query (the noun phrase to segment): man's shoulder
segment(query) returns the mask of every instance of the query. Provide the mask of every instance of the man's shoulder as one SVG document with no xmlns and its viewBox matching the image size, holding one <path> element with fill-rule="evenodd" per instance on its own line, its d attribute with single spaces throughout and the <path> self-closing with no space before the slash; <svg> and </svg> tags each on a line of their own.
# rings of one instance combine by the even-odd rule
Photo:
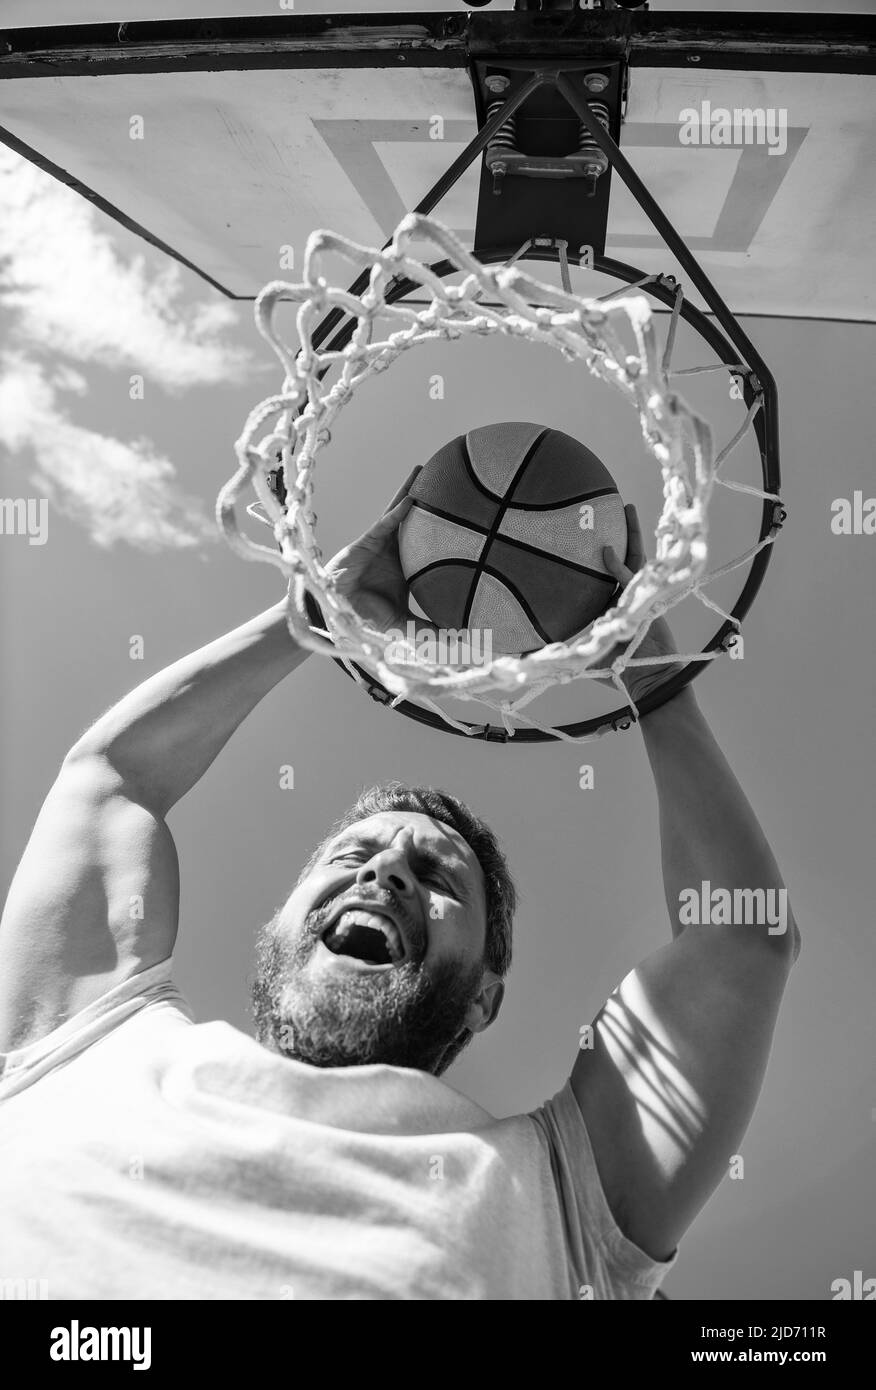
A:
<svg viewBox="0 0 876 1390">
<path fill-rule="evenodd" d="M 23 1033 L 17 1046 L 0 1055 L 0 1102 L 9 1099 L 111 1039 L 121 1042 L 127 1037 L 129 1026 L 149 1016 L 153 1026 L 159 1007 L 163 1026 L 169 1023 L 193 1024 L 194 1019 L 190 1006 L 172 980 L 172 961 L 168 958 L 117 983 L 85 1008 L 54 1027 L 45 1028 L 46 1019 L 37 1012 L 34 1016 L 38 1026 Z"/>
</svg>

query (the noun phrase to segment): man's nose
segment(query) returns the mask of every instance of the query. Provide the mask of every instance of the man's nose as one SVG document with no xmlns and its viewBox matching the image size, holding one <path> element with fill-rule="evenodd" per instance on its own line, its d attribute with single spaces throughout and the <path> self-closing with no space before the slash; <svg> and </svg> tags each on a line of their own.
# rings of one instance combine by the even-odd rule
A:
<svg viewBox="0 0 876 1390">
<path fill-rule="evenodd" d="M 360 867 L 357 874 L 357 883 L 373 886 L 395 893 L 401 898 L 412 898 L 416 891 L 415 877 L 405 856 L 400 850 L 388 849 L 381 851 Z"/>
</svg>

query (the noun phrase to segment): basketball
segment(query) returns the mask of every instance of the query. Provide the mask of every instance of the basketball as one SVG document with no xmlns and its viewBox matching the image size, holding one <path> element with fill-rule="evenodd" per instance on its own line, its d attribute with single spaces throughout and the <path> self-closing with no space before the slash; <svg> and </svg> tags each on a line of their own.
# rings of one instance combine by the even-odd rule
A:
<svg viewBox="0 0 876 1390">
<path fill-rule="evenodd" d="M 490 629 L 494 653 L 520 655 L 573 636 L 607 609 L 617 586 L 602 560 L 603 547 L 610 545 L 624 558 L 628 533 L 622 500 L 609 470 L 584 444 L 559 430 L 525 422 L 505 422 L 474 429 L 444 445 L 422 469 L 409 493 L 415 502 L 399 530 L 399 555 L 411 595 L 430 620 L 442 629 Z"/>
</svg>

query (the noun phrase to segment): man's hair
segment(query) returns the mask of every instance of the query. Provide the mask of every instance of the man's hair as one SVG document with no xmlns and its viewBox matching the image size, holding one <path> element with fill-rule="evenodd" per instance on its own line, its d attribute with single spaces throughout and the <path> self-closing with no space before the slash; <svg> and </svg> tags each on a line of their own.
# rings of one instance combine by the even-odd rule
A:
<svg viewBox="0 0 876 1390">
<path fill-rule="evenodd" d="M 407 785 L 399 781 L 390 781 L 364 790 L 355 803 L 336 821 L 301 871 L 297 883 L 302 882 L 312 870 L 329 840 L 356 823 L 382 812 L 409 812 L 423 814 L 452 827 L 467 843 L 477 858 L 483 873 L 486 902 L 486 932 L 484 965 L 502 979 L 510 969 L 512 954 L 512 923 L 517 904 L 517 892 L 504 855 L 492 830 L 459 799 L 437 788 Z"/>
</svg>

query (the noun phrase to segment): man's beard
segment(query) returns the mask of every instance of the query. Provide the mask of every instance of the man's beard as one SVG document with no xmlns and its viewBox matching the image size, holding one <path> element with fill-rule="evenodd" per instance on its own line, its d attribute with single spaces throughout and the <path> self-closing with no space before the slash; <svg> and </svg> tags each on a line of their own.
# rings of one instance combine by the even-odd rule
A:
<svg viewBox="0 0 876 1390">
<path fill-rule="evenodd" d="M 300 931 L 290 941 L 279 925 L 280 914 L 260 930 L 256 948 L 256 973 L 251 990 L 259 1041 L 290 1058 L 320 1067 L 360 1066 L 377 1063 L 417 1069 L 440 1075 L 472 1038 L 464 1026 L 466 1012 L 481 988 L 482 969 L 447 961 L 426 969 L 420 953 L 387 971 L 315 971 L 309 968 L 336 899 L 309 913 Z"/>
</svg>

